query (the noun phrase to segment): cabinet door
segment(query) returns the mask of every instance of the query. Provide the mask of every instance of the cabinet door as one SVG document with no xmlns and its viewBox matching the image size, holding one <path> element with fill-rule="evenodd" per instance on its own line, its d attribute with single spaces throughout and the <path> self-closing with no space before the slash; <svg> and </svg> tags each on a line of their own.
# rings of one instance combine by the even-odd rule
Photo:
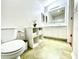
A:
<svg viewBox="0 0 79 59">
<path fill-rule="evenodd" d="M 73 19 L 74 17 L 73 18 L 74 14 L 74 6 L 73 8 L 74 4 L 73 5 L 74 1 L 73 3 L 71 0 L 69 0 L 67 4 L 67 42 L 71 43 L 72 45 L 72 41 L 73 31 Z"/>
</svg>

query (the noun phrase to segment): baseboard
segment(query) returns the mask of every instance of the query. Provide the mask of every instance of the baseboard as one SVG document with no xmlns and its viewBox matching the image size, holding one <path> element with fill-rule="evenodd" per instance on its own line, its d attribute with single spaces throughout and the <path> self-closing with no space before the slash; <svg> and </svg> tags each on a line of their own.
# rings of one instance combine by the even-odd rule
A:
<svg viewBox="0 0 79 59">
<path fill-rule="evenodd" d="M 67 39 L 63 38 L 51 37 L 47 36 L 43 36 L 44 38 L 56 40 L 67 42 Z"/>
</svg>

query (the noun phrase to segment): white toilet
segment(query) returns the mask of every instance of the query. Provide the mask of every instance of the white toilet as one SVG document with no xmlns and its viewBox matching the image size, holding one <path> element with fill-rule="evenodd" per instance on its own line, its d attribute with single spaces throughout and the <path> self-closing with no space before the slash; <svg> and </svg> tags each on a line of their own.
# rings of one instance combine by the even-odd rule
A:
<svg viewBox="0 0 79 59">
<path fill-rule="evenodd" d="M 20 39 L 19 41 L 19 39 L 15 39 L 16 35 L 14 34 L 16 34 L 14 29 L 7 29 L 9 30 L 5 29 L 2 29 L 1 32 L 1 43 L 2 41 L 1 48 L 1 59 L 20 59 L 20 55 L 23 53 L 26 48 L 26 44 L 27 45 L 24 41 Z"/>
</svg>

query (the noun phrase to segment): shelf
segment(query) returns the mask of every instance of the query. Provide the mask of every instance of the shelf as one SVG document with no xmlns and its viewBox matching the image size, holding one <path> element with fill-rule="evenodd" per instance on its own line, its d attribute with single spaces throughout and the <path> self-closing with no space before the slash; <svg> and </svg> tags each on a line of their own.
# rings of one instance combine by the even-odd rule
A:
<svg viewBox="0 0 79 59">
<path fill-rule="evenodd" d="M 42 35 L 42 31 L 40 30 L 38 35 L 40 35 L 38 36 Z"/>
<path fill-rule="evenodd" d="M 33 44 L 32 48 L 34 48 L 38 46 L 42 41 L 40 38 L 38 42 Z"/>
<path fill-rule="evenodd" d="M 28 31 L 29 35 L 28 33 L 29 39 L 29 47 L 32 48 L 36 47 L 37 46 L 41 43 L 42 35 L 42 28 L 40 27 L 37 27 L 33 28 L 28 29 L 27 33 Z"/>
<path fill-rule="evenodd" d="M 37 33 L 34 33 L 32 34 L 34 39 L 36 37 L 38 36 Z"/>
</svg>

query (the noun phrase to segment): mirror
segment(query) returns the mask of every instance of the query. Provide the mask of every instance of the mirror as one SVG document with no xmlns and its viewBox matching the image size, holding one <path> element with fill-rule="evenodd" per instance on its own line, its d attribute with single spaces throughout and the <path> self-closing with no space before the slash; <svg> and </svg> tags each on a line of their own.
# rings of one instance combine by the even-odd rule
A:
<svg viewBox="0 0 79 59">
<path fill-rule="evenodd" d="M 47 19 L 48 21 L 46 22 L 50 24 L 55 23 L 64 23 L 65 21 L 65 8 L 63 7 L 61 8 L 59 8 L 54 10 L 50 10 L 47 15 Z"/>
<path fill-rule="evenodd" d="M 66 3 L 61 2 L 62 3 L 58 4 L 59 2 L 55 2 L 53 5 L 52 3 L 44 7 L 44 14 L 40 14 L 42 15 L 42 21 L 46 26 L 46 24 L 49 25 L 54 25 L 58 26 L 56 25 L 60 26 L 60 25 L 64 26 L 65 25 L 66 27 L 67 18 L 66 20 L 67 16 L 66 18 L 67 9 L 66 11 L 67 7 L 66 9 Z M 64 2 L 65 2 L 65 1 L 64 0 Z"/>
</svg>

